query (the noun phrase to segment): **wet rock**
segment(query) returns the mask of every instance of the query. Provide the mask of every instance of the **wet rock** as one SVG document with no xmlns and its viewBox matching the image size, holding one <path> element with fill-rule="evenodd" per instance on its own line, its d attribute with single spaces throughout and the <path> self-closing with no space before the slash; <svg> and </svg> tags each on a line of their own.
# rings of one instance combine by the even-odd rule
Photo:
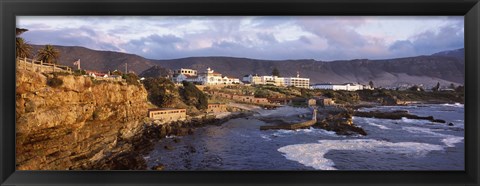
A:
<svg viewBox="0 0 480 186">
<path fill-rule="evenodd" d="M 454 124 L 453 123 L 449 123 L 448 126 L 454 126 Z"/>
<path fill-rule="evenodd" d="M 190 153 L 195 153 L 198 151 L 192 146 L 187 146 L 188 149 Z"/>
<path fill-rule="evenodd" d="M 179 138 L 175 138 L 172 140 L 176 143 L 179 143 L 181 140 Z"/>
<path fill-rule="evenodd" d="M 446 123 L 446 121 L 441 119 L 433 119 L 432 123 L 433 122 L 440 123 Z"/>
<path fill-rule="evenodd" d="M 165 144 L 164 149 L 169 150 L 175 150 L 173 149 L 175 148 L 170 145 L 166 145 Z"/>
<path fill-rule="evenodd" d="M 161 171 L 165 169 L 165 166 L 163 164 L 159 164 L 151 168 L 153 170 Z"/>
<path fill-rule="evenodd" d="M 403 118 L 414 119 L 424 120 L 428 120 L 432 122 L 441 123 L 445 123 L 445 121 L 440 119 L 436 119 L 435 120 L 433 116 L 428 116 L 424 117 L 411 114 L 408 113 L 408 111 L 400 110 L 389 112 L 383 112 L 376 110 L 377 111 L 363 112 L 358 112 L 358 111 L 354 113 L 354 116 L 364 117 L 371 118 L 390 119 L 395 120 L 399 120 Z"/>
<path fill-rule="evenodd" d="M 367 135 L 367 134 L 362 128 L 357 126 L 353 123 L 352 116 L 351 114 L 347 112 L 343 112 L 335 115 L 330 115 L 323 120 L 317 123 L 317 124 L 313 126 L 316 127 L 331 131 L 335 131 L 337 135 L 355 135 L 353 134 Z"/>
</svg>

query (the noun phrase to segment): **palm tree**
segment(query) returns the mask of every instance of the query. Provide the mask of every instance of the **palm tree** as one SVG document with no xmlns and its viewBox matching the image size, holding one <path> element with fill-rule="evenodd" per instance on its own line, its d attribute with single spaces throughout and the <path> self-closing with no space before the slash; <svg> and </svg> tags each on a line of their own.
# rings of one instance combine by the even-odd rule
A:
<svg viewBox="0 0 480 186">
<path fill-rule="evenodd" d="M 18 36 L 25 32 L 29 30 L 21 28 L 16 28 L 16 55 L 17 59 L 19 56 L 20 58 L 29 57 L 31 56 L 31 53 L 32 47 L 22 38 Z"/>
<path fill-rule="evenodd" d="M 24 39 L 20 37 L 16 37 L 16 57 L 18 58 L 22 58 L 29 57 L 31 56 L 31 52 L 32 48 Z"/>
<path fill-rule="evenodd" d="M 47 63 L 52 63 L 57 64 L 57 60 L 60 56 L 60 55 L 59 51 L 55 49 L 52 45 L 45 45 L 45 47 L 38 50 L 37 57 L 38 60 L 41 60 Z"/>
</svg>

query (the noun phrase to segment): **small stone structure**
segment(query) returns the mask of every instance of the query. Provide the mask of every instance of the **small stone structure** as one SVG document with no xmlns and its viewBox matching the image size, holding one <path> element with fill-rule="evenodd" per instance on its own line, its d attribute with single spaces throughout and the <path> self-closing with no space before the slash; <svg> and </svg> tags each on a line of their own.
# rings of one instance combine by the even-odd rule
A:
<svg viewBox="0 0 480 186">
<path fill-rule="evenodd" d="M 320 97 L 316 98 L 316 102 L 320 105 L 318 106 L 328 106 L 335 105 L 335 103 L 332 98 L 323 97 Z"/>
<path fill-rule="evenodd" d="M 209 103 L 208 106 L 207 112 L 212 113 L 221 112 L 225 112 L 226 110 L 226 106 L 225 104 L 217 103 Z"/>
<path fill-rule="evenodd" d="M 306 102 L 308 106 L 316 106 L 316 100 L 314 99 L 307 99 Z"/>
<path fill-rule="evenodd" d="M 182 121 L 186 120 L 186 109 L 166 108 L 158 108 L 154 109 L 150 109 L 148 110 L 148 114 L 149 118 L 156 120 L 159 120 L 165 122 Z"/>
<path fill-rule="evenodd" d="M 226 93 L 219 92 L 215 91 L 211 91 L 210 94 L 220 97 L 221 97 L 234 100 L 240 102 L 250 103 L 257 104 L 270 104 L 269 100 L 266 98 L 257 98 L 253 96 L 249 95 L 238 95 Z"/>
</svg>

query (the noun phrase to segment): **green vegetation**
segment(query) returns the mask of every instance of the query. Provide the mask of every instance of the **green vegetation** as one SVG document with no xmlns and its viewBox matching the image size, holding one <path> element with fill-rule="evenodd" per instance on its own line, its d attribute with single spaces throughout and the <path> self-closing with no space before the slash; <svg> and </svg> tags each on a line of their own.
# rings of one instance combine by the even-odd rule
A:
<svg viewBox="0 0 480 186">
<path fill-rule="evenodd" d="M 73 75 L 79 76 L 82 75 L 86 75 L 86 71 L 84 70 L 74 70 L 73 73 Z"/>
<path fill-rule="evenodd" d="M 148 93 L 148 100 L 155 105 L 159 107 L 167 107 L 173 104 L 174 100 L 174 92 L 176 92 L 177 91 L 175 85 L 169 80 L 165 78 L 148 78 L 142 81 L 142 82 Z"/>
<path fill-rule="evenodd" d="M 431 92 L 424 91 L 420 86 L 414 86 L 407 90 L 388 90 L 384 89 L 366 90 L 353 91 L 315 90 L 306 89 L 294 87 L 279 87 L 271 85 L 257 85 L 249 87 L 245 86 L 240 88 L 236 87 L 224 87 L 219 91 L 229 93 L 233 92 L 237 93 L 254 92 L 255 97 L 276 98 L 311 98 L 317 96 L 324 96 L 332 99 L 339 104 L 357 104 L 361 102 L 369 102 L 384 103 L 386 104 L 395 102 L 395 100 L 406 101 L 429 102 L 434 103 L 457 102 L 464 103 L 464 90 L 463 86 L 456 87 L 454 91 L 429 91 Z"/>
<path fill-rule="evenodd" d="M 280 74 L 279 70 L 275 67 L 274 68 L 272 71 L 272 76 L 280 76 Z"/>
<path fill-rule="evenodd" d="M 27 57 L 27 58 L 31 56 L 31 53 L 32 47 L 22 38 L 18 36 L 25 32 L 29 30 L 25 29 L 19 28 L 16 28 L 16 57 L 24 58 Z"/>
<path fill-rule="evenodd" d="M 47 80 L 47 85 L 54 88 L 61 86 L 63 84 L 63 80 L 59 78 L 58 77 L 55 73 L 53 76 L 54 77 L 48 77 Z"/>
<path fill-rule="evenodd" d="M 139 81 L 139 77 L 136 74 L 132 73 L 127 73 L 129 74 L 124 74 L 123 73 L 122 78 L 126 80 L 127 84 L 131 85 L 135 85 L 139 86 L 140 85 Z"/>
<path fill-rule="evenodd" d="M 37 59 L 47 63 L 51 63 L 56 64 L 59 62 L 57 61 L 60 56 L 60 52 L 51 45 L 45 45 L 45 47 L 40 49 L 39 50 L 37 54 Z"/>
<path fill-rule="evenodd" d="M 198 109 L 206 109 L 208 105 L 208 100 L 207 96 L 192 83 L 184 81 L 183 83 L 182 81 L 183 86 L 184 87 L 180 89 L 180 94 L 183 100 L 187 105 L 191 105 L 196 107 Z"/>
</svg>

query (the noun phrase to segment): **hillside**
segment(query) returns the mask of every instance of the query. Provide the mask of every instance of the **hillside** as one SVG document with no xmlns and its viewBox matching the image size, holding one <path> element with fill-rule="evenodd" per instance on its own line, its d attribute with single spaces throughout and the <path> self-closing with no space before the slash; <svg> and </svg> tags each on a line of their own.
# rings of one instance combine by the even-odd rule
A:
<svg viewBox="0 0 480 186">
<path fill-rule="evenodd" d="M 74 61 L 81 59 L 81 68 L 84 69 L 101 71 L 116 70 L 125 71 L 125 63 L 127 63 L 128 69 L 129 71 L 133 71 L 138 74 L 143 71 L 155 65 L 149 60 L 137 55 L 118 52 L 106 51 L 100 51 L 89 49 L 84 47 L 72 46 L 60 46 L 54 45 L 55 48 L 60 51 L 60 57 L 59 62 L 64 65 L 73 66 Z M 32 45 L 33 49 L 32 51 L 36 51 L 44 46 L 36 45 Z"/>
<path fill-rule="evenodd" d="M 274 68 L 279 69 L 281 76 L 295 76 L 297 71 L 299 72 L 301 77 L 309 77 L 312 83 L 330 82 L 335 83 L 355 82 L 366 83 L 372 81 L 379 86 L 394 86 L 404 84 L 423 83 L 421 84 L 432 85 L 438 82 L 445 85 L 450 83 L 463 84 L 464 80 L 464 61 L 459 59 L 447 56 L 431 55 L 433 56 L 422 56 L 405 58 L 381 60 L 369 60 L 365 59 L 357 60 L 327 62 L 311 60 L 296 60 L 274 61 L 258 60 L 241 58 L 219 57 L 197 57 L 169 60 L 157 60 L 156 63 L 164 67 L 174 69 L 182 67 L 203 70 L 210 67 L 219 72 L 229 75 L 239 77 L 249 74 L 269 75 Z"/>
<path fill-rule="evenodd" d="M 464 49 L 440 52 L 429 56 L 419 56 L 393 59 L 377 60 L 360 59 L 352 60 L 324 61 L 318 61 L 310 59 L 294 60 L 283 60 L 277 61 L 227 57 L 194 57 L 166 60 L 157 60 L 147 59 L 136 55 L 117 52 L 103 51 L 98 51 L 80 47 L 55 46 L 61 53 L 60 63 L 66 65 L 72 65 L 75 60 L 81 59 L 83 69 L 89 69 L 101 71 L 115 70 L 116 69 L 124 71 L 125 67 L 125 63 L 128 63 L 128 68 L 138 74 L 144 73 L 144 75 L 152 76 L 163 75 L 172 71 L 162 69 L 192 68 L 202 71 L 209 67 L 226 75 L 238 77 L 248 74 L 269 75 L 274 68 L 278 68 L 282 76 L 295 76 L 298 70 L 301 77 L 309 77 L 311 80 L 311 84 L 328 82 L 335 83 L 357 82 L 362 83 L 374 82 L 375 86 L 395 86 L 411 84 L 421 84 L 433 86 L 439 81 L 442 85 L 457 84 L 463 84 L 465 71 L 464 66 Z M 38 50 L 39 46 L 34 46 L 34 51 Z M 160 66 L 149 69 L 156 65 Z"/>
</svg>

